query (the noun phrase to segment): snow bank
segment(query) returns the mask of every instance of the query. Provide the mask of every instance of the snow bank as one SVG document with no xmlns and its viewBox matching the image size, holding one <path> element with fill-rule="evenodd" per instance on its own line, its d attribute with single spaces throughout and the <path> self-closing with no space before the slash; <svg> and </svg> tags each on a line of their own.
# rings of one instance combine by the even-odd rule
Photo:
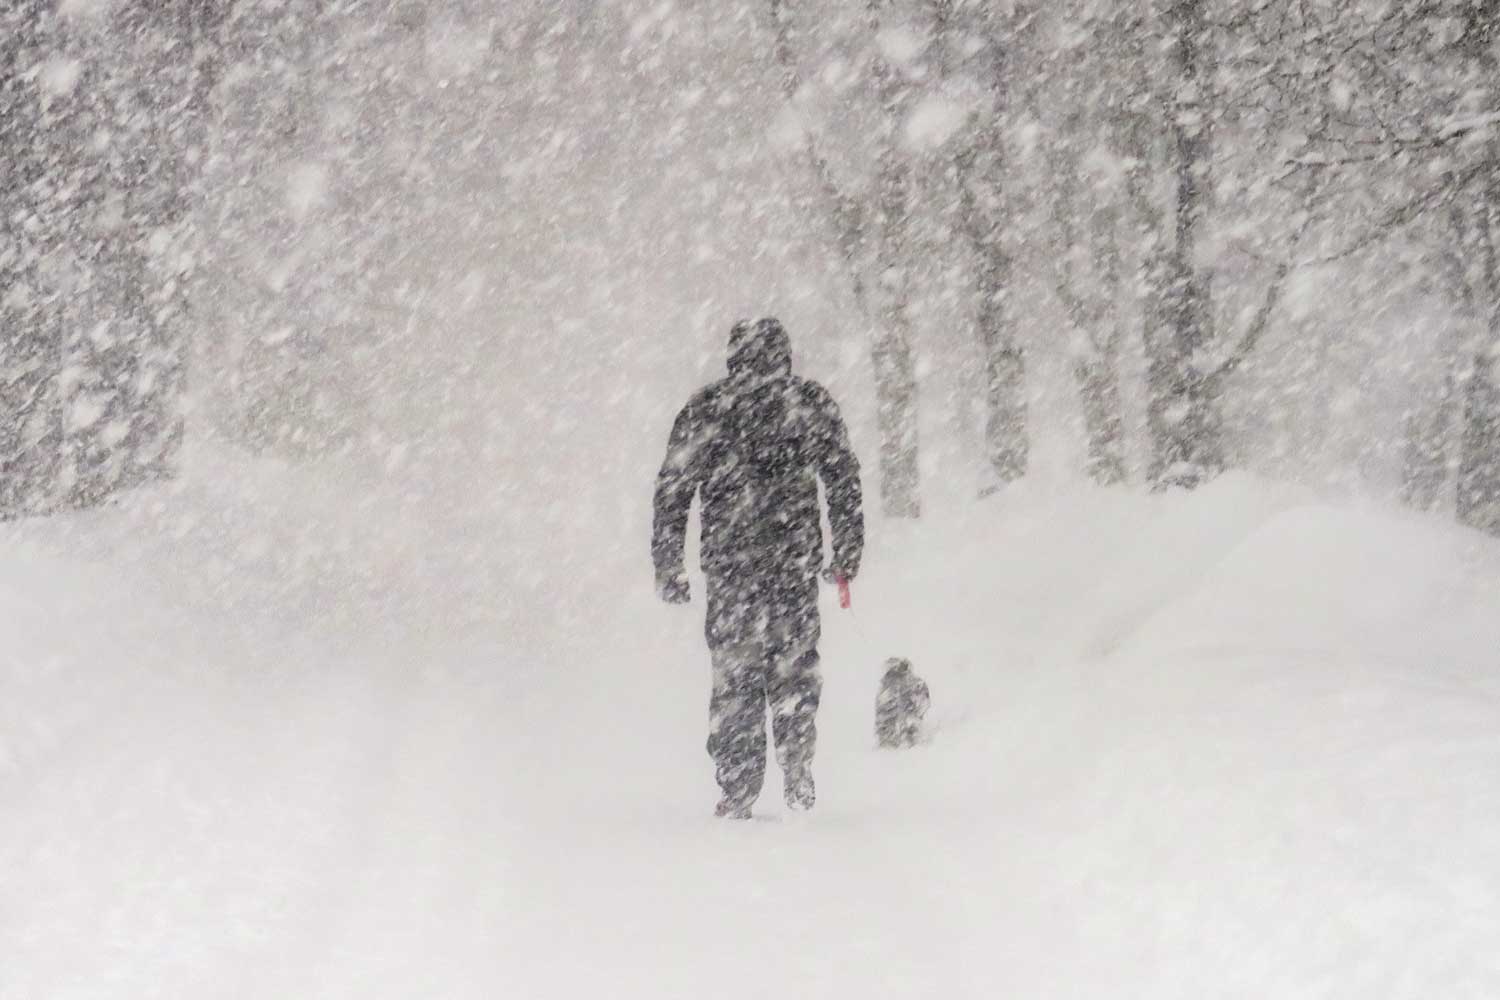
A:
<svg viewBox="0 0 1500 1000">
<path fill-rule="evenodd" d="M 878 524 L 851 615 L 825 602 L 825 702 L 820 718 L 819 807 L 810 817 L 782 817 L 774 768 L 754 823 L 727 826 L 708 817 L 715 794 L 702 744 L 707 685 L 700 610 L 660 607 L 634 545 L 590 619 L 562 629 L 543 589 L 507 588 L 519 616 L 551 624 L 514 643 L 508 617 L 480 620 L 466 525 L 457 509 L 417 524 L 396 499 L 278 466 L 206 462 L 217 472 L 105 512 L 0 528 L 0 943 L 0 996 L 739 997 L 1243 996 L 1484 997 L 1500 996 L 1500 670 L 1500 545 L 1442 523 L 1388 511 L 1331 505 L 1291 488 L 1230 476 L 1189 497 L 1029 485 L 922 527 Z M 937 732 L 911 753 L 876 752 L 870 727 L 881 659 L 906 653 L 933 686 Z M 598 523 L 578 543 L 627 548 Z"/>
</svg>

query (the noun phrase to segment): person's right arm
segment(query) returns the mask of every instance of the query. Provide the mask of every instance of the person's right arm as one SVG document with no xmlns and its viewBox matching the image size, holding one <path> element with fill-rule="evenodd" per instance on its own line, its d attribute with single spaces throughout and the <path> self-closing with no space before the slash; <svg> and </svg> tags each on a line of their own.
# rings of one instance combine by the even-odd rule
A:
<svg viewBox="0 0 1500 1000">
<path fill-rule="evenodd" d="M 686 603 L 689 598 L 688 582 L 683 564 L 687 524 L 692 501 L 701 481 L 699 454 L 703 429 L 692 401 L 677 416 L 670 435 L 665 457 L 657 477 L 654 498 L 652 553 L 659 596 L 671 603 Z"/>
</svg>

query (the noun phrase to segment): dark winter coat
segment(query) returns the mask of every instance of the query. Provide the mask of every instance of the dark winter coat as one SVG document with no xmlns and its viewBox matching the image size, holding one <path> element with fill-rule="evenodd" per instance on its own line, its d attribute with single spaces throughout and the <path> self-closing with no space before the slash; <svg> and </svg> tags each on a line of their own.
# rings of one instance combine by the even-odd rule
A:
<svg viewBox="0 0 1500 1000">
<path fill-rule="evenodd" d="M 750 615 L 777 617 L 811 602 L 816 615 L 816 575 L 822 563 L 823 543 L 817 485 L 821 478 L 829 510 L 833 570 L 851 580 L 858 573 L 863 545 L 862 497 L 858 464 L 836 404 L 823 386 L 792 374 L 789 338 L 777 320 L 737 324 L 731 334 L 727 376 L 696 393 L 676 418 L 656 485 L 652 553 L 658 580 L 681 578 L 688 515 L 694 494 L 701 494 L 701 563 L 710 588 L 709 640 L 715 644 L 745 638 L 754 625 L 741 605 L 750 600 L 770 601 Z"/>
</svg>

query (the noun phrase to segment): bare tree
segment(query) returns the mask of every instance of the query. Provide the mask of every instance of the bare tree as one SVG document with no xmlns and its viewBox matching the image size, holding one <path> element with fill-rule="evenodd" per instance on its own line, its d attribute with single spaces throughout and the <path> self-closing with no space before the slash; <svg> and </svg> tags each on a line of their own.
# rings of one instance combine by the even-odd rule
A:
<svg viewBox="0 0 1500 1000">
<path fill-rule="evenodd" d="M 1464 388 L 1462 446 L 1458 473 L 1457 514 L 1463 523 L 1500 535 L 1500 372 L 1495 371 L 1500 350 L 1500 266 L 1496 244 L 1500 237 L 1500 170 L 1483 189 L 1474 211 L 1475 242 L 1479 261 L 1479 279 L 1486 294 L 1487 318 L 1480 338 L 1469 356 L 1472 364 Z"/>
<path fill-rule="evenodd" d="M 209 98 L 221 61 L 218 30 L 229 8 L 228 0 L 173 0 L 155 5 L 122 5 L 85 18 L 58 18 L 57 44 L 85 48 L 85 79 L 65 99 L 70 111 L 65 148 L 54 151 L 73 164 L 73 198 L 65 221 L 77 273 L 73 288 L 78 310 L 63 341 L 61 502 L 74 506 L 93 506 L 118 490 L 170 475 L 183 432 L 180 401 L 188 339 L 186 288 L 190 277 L 192 212 L 205 143 Z M 89 141 L 100 133 L 113 136 L 107 145 Z"/>
<path fill-rule="evenodd" d="M 839 181 L 824 139 L 813 129 L 804 130 L 805 156 L 821 208 L 861 309 L 872 327 L 871 350 L 876 382 L 882 504 L 889 515 L 915 517 L 920 511 L 917 421 L 918 404 L 912 316 L 916 254 L 913 221 L 924 201 L 947 202 L 934 191 L 948 182 L 959 217 L 952 231 L 961 242 L 969 285 L 985 423 L 983 439 L 984 463 L 991 481 L 1005 483 L 1023 476 L 1028 464 L 1024 351 L 1011 315 L 1010 296 L 1014 273 L 1007 233 L 1013 219 L 1006 142 L 1017 26 L 1026 20 L 1023 14 L 945 0 L 868 0 L 861 46 L 869 84 L 865 97 L 873 104 L 876 136 L 872 161 L 861 165 L 868 178 L 864 184 Z M 904 147 L 902 131 L 912 124 L 914 97 L 922 87 L 937 88 L 959 76 L 972 103 L 961 126 L 938 156 Z M 802 100 L 804 49 L 793 23 L 808 24 L 808 17 L 795 18 L 790 0 L 769 0 L 785 96 L 793 107 Z M 923 22 L 923 56 L 891 54 L 909 44 L 891 35 L 910 18 Z"/>
<path fill-rule="evenodd" d="M 1225 388 L 1230 377 L 1244 364 L 1266 332 L 1293 266 L 1293 255 L 1311 220 L 1306 208 L 1312 192 L 1305 187 L 1291 227 L 1255 310 L 1239 333 L 1226 332 L 1227 322 L 1217 315 L 1213 292 L 1217 258 L 1199 253 L 1210 234 L 1216 133 L 1219 121 L 1242 116 L 1235 94 L 1227 93 L 1218 81 L 1216 24 L 1209 16 L 1209 0 L 1171 0 L 1163 13 L 1170 77 L 1164 100 L 1166 163 L 1173 187 L 1168 227 L 1171 243 L 1157 236 L 1150 241 L 1163 251 L 1158 259 L 1147 249 L 1147 353 L 1148 427 L 1153 447 L 1147 475 L 1154 487 L 1193 487 L 1223 472 L 1230 462 L 1224 427 Z M 1251 29 L 1271 5 L 1247 13 Z"/>
<path fill-rule="evenodd" d="M 1500 223 L 1500 136 L 1500 111 L 1496 110 L 1500 95 L 1500 0 L 1482 0 L 1463 8 L 1463 30 L 1455 46 L 1463 61 L 1462 78 L 1469 82 L 1455 127 L 1485 122 L 1490 134 L 1480 153 L 1482 167 L 1469 190 L 1472 205 L 1469 229 L 1477 267 L 1473 280 L 1477 283 L 1484 321 L 1470 355 L 1473 363 L 1464 388 L 1462 448 L 1458 473 L 1457 514 L 1462 523 L 1500 535 L 1500 372 L 1496 371 L 1500 345 Z"/>
<path fill-rule="evenodd" d="M 0 140 L 7 152 L 4 183 L 0 183 L 0 231 L 9 250 L 0 253 L 0 334 L 5 338 L 0 400 L 4 421 L 0 436 L 0 510 L 10 514 L 96 504 L 121 488 L 169 474 L 181 433 L 180 399 L 186 336 L 184 285 L 189 254 L 183 244 L 206 123 L 207 93 L 217 60 L 213 34 L 228 2 L 178 0 L 158 5 L 124 5 L 85 12 L 64 12 L 40 1 L 14 5 L 0 19 Z"/>
<path fill-rule="evenodd" d="M 127 305 L 143 335 L 134 354 L 134 402 L 126 445 L 125 485 L 170 477 L 185 431 L 181 404 L 193 321 L 188 299 L 201 255 L 202 166 L 208 152 L 213 96 L 226 63 L 225 25 L 234 8 L 234 0 L 173 0 L 153 7 L 150 17 L 139 17 L 133 24 L 143 63 L 137 92 L 140 106 L 149 110 L 149 123 L 142 140 L 146 153 L 139 157 L 140 194 L 131 211 L 133 245 L 125 263 Z"/>
<path fill-rule="evenodd" d="M 1090 170 L 1091 161 L 1132 164 L 1130 174 L 1143 175 L 1150 157 L 1131 148 L 1133 101 L 1142 86 L 1131 43 L 1141 26 L 1128 10 L 1092 11 L 1069 7 L 1063 15 L 1079 28 L 1071 43 L 1058 48 L 1049 61 L 1059 96 L 1037 111 L 1039 119 L 1051 121 L 1046 188 L 1058 245 L 1048 254 L 1051 284 L 1073 330 L 1068 351 L 1082 406 L 1087 444 L 1086 473 L 1099 485 L 1112 485 L 1125 481 L 1125 420 L 1122 405 L 1120 362 L 1128 321 L 1121 229 L 1131 193 L 1149 212 L 1152 201 L 1123 182 L 1116 170 Z"/>
<path fill-rule="evenodd" d="M 58 296 L 47 273 L 48 254 L 59 236 L 44 214 L 56 178 L 49 178 L 44 138 L 55 125 L 55 113 L 38 84 L 36 69 L 50 16 L 44 0 L 9 4 L 0 14 L 0 519 L 40 510 L 48 507 L 55 489 L 60 424 L 56 381 L 61 368 Z M 67 80 L 55 75 L 51 80 L 59 87 Z"/>
<path fill-rule="evenodd" d="M 1029 461 L 1026 397 L 1026 356 L 1010 313 L 1009 300 L 1015 272 L 1004 236 L 1014 200 L 1007 195 L 1010 175 L 1006 144 L 1007 124 L 1013 89 L 1011 75 L 1014 62 L 1006 50 L 1017 41 L 1022 14 L 1001 15 L 986 10 L 977 23 L 962 23 L 981 44 L 980 52 L 972 57 L 988 97 L 955 160 L 960 195 L 961 227 L 970 245 L 975 303 L 974 311 L 983 366 L 983 398 L 985 417 L 985 456 L 991 473 L 999 483 L 1014 481 L 1026 473 Z M 945 4 L 939 6 L 939 28 L 952 30 L 958 25 Z"/>
<path fill-rule="evenodd" d="M 879 476 L 882 507 L 888 516 L 916 518 L 920 513 L 920 492 L 917 382 L 910 317 L 911 280 L 906 260 L 911 191 L 911 169 L 899 147 L 898 121 L 906 98 L 898 73 L 876 46 L 871 64 L 883 125 L 872 193 L 863 196 L 849 192 L 838 180 L 812 129 L 805 133 L 805 153 L 833 231 L 833 239 L 850 277 L 855 297 L 872 326 L 871 355 L 875 376 L 878 426 L 880 435 Z M 770 0 L 770 14 L 776 33 L 775 53 L 781 68 L 784 92 L 789 104 L 797 101 L 802 82 L 793 13 L 789 0 Z M 869 0 L 869 25 L 872 36 L 879 31 L 883 1 Z M 873 280 L 866 280 L 866 270 L 873 270 Z"/>
<path fill-rule="evenodd" d="M 1175 0 L 1166 12 L 1175 87 L 1167 119 L 1170 165 L 1175 181 L 1173 233 L 1163 305 L 1165 323 L 1152 331 L 1147 343 L 1150 398 L 1148 416 L 1154 447 L 1149 478 L 1157 485 L 1193 486 L 1226 468 L 1221 408 L 1213 375 L 1198 370 L 1194 362 L 1215 334 L 1210 274 L 1198 263 L 1197 250 L 1208 216 L 1209 183 L 1213 149 L 1213 120 L 1211 112 L 1212 44 L 1208 37 L 1206 0 Z"/>
<path fill-rule="evenodd" d="M 1292 160 L 1289 168 L 1317 173 L 1343 185 L 1344 216 L 1364 215 L 1364 231 L 1325 258 L 1333 261 L 1388 244 L 1405 229 L 1431 244 L 1428 267 L 1438 269 L 1452 302 L 1453 329 L 1444 339 L 1436 389 L 1423 386 L 1418 402 L 1407 410 L 1403 496 L 1417 507 L 1434 506 L 1454 471 L 1458 517 L 1465 523 L 1500 534 L 1500 373 L 1495 372 L 1495 353 L 1500 344 L 1500 286 L 1495 247 L 1500 198 L 1500 83 L 1500 0 L 1436 0 L 1432 3 L 1394 6 L 1344 4 L 1329 8 L 1318 27 L 1322 51 L 1305 55 L 1315 65 L 1314 74 L 1348 93 L 1344 105 Z"/>
<path fill-rule="evenodd" d="M 1082 403 L 1087 443 L 1086 473 L 1099 485 L 1114 485 L 1126 480 L 1124 426 L 1120 380 L 1120 356 L 1126 327 L 1121 309 L 1123 294 L 1117 211 L 1108 204 L 1093 208 L 1086 234 L 1079 235 L 1073 214 L 1081 202 L 1074 173 L 1067 164 L 1063 165 L 1063 191 L 1057 207 L 1059 227 L 1065 245 L 1057 256 L 1056 289 L 1078 334 L 1072 354 L 1073 371 Z M 1074 261 L 1079 243 L 1087 247 L 1089 270 L 1097 289 L 1092 295 L 1080 289 Z"/>
<path fill-rule="evenodd" d="M 1448 512 L 1452 513 L 1452 484 L 1458 465 L 1456 431 L 1461 430 L 1461 394 L 1476 322 L 1474 293 L 1468 270 L 1472 248 L 1465 236 L 1469 211 L 1455 202 L 1438 228 L 1455 234 L 1456 239 L 1440 241 L 1441 287 L 1447 291 L 1457 317 L 1446 326 L 1438 348 L 1440 380 L 1432 399 L 1416 398 L 1404 414 L 1402 430 L 1404 443 L 1401 489 L 1401 500 L 1413 508 L 1429 512 L 1439 507 L 1446 495 Z"/>
<path fill-rule="evenodd" d="M 877 389 L 877 422 L 880 432 L 880 490 L 884 511 L 891 516 L 916 518 L 920 513 L 920 478 L 918 460 L 917 385 L 910 315 L 912 280 L 908 259 L 913 170 L 899 147 L 899 125 L 906 102 L 906 91 L 895 68 L 877 46 L 872 67 L 884 123 L 876 174 L 873 217 L 875 278 L 872 289 L 875 325 L 872 343 L 872 358 Z M 890 0 L 870 0 L 872 30 L 880 30 L 882 9 L 890 6 Z"/>
</svg>

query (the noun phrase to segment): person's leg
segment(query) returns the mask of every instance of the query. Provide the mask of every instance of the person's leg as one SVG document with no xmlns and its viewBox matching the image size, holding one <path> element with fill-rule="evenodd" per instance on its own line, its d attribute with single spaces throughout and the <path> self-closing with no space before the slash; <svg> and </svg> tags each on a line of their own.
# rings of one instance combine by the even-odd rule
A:
<svg viewBox="0 0 1500 1000">
<path fill-rule="evenodd" d="M 763 648 L 756 643 L 712 648 L 713 680 L 710 704 L 710 722 L 707 749 L 716 766 L 716 779 L 723 793 L 719 815 L 749 816 L 749 809 L 762 789 L 766 764 L 765 708 L 766 704 L 766 674 Z"/>
<path fill-rule="evenodd" d="M 786 799 L 790 806 L 803 809 L 812 807 L 814 794 L 811 766 L 816 747 L 816 715 L 820 701 L 822 684 L 817 649 L 809 648 L 773 664 L 768 687 L 777 760 L 784 774 Z"/>
<path fill-rule="evenodd" d="M 816 747 L 816 714 L 820 703 L 822 683 L 816 644 L 820 633 L 816 600 L 816 578 L 796 578 L 786 582 L 778 596 L 774 637 L 769 653 L 769 672 L 767 686 L 777 758 L 784 775 L 786 800 L 792 808 L 805 809 L 813 806 L 814 794 L 811 765 Z"/>
</svg>

